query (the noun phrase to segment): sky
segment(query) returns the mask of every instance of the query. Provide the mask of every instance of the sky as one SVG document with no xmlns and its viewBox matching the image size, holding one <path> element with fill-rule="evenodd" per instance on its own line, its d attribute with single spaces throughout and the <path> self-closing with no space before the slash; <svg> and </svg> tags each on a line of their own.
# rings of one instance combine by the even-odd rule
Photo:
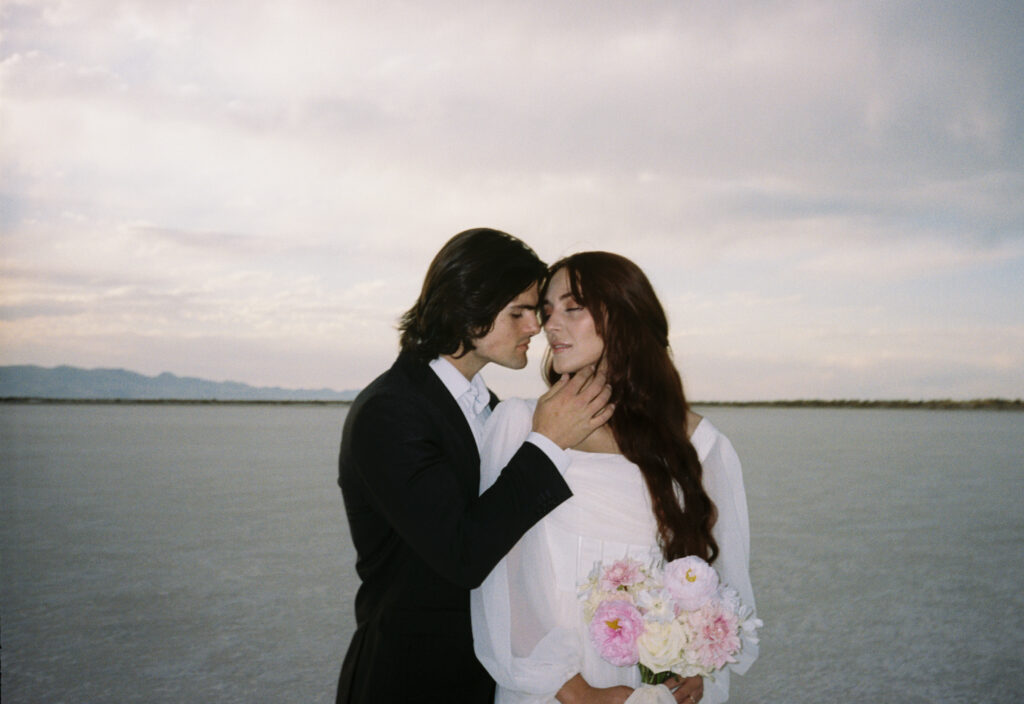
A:
<svg viewBox="0 0 1024 704">
<path fill-rule="evenodd" d="M 0 7 L 0 363 L 108 367 L 293 388 L 359 389 L 390 365 L 397 351 L 396 319 L 415 301 L 428 263 L 447 238 L 468 227 L 489 226 L 518 235 L 548 261 L 581 250 L 605 249 L 630 257 L 646 271 L 670 317 L 673 354 L 692 400 L 1024 398 L 1024 4 L 1017 2 L 558 2 L 419 2 L 96 0 L 4 0 Z M 487 368 L 483 375 L 500 395 L 530 396 L 542 391 L 537 363 L 546 345 L 537 337 L 526 372 Z"/>
</svg>

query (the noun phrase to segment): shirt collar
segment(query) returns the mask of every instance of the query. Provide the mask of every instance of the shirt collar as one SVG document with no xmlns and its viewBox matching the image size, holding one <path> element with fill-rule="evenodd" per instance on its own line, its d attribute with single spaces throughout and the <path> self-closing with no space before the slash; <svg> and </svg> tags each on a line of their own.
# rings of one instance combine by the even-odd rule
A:
<svg viewBox="0 0 1024 704">
<path fill-rule="evenodd" d="M 473 378 L 472 382 L 466 379 L 458 369 L 447 360 L 441 357 L 437 357 L 428 364 L 442 382 L 454 399 L 458 400 L 469 391 L 475 390 L 479 399 L 489 401 L 491 395 L 482 377 L 478 372 Z"/>
</svg>

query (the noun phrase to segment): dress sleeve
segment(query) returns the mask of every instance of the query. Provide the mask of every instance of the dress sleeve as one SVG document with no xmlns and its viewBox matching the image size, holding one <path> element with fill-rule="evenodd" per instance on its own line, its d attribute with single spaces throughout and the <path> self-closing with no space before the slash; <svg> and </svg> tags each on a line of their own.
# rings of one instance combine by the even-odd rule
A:
<svg viewBox="0 0 1024 704">
<path fill-rule="evenodd" d="M 535 696 L 537 701 L 549 701 L 559 689 L 581 669 L 581 649 L 576 631 L 558 625 L 555 613 L 555 579 L 543 520 L 527 532 L 506 557 L 501 560 L 479 588 L 471 592 L 471 609 L 475 652 L 480 661 L 499 685 L 507 689 Z M 531 431 L 533 404 L 519 399 L 511 399 L 500 403 L 488 421 L 484 434 L 481 470 L 481 492 L 497 480 L 508 458 Z"/>
<path fill-rule="evenodd" d="M 707 456 L 702 460 L 705 487 L 717 507 L 718 517 L 712 532 L 719 546 L 719 555 L 714 564 L 723 582 L 737 591 L 743 604 L 756 608 L 749 573 L 750 532 L 747 504 L 740 461 L 730 442 L 724 435 L 718 434 L 716 441 Z M 730 672 L 744 674 L 758 656 L 758 644 L 756 639 L 744 638 L 738 661 L 715 675 L 714 679 L 706 678 L 702 704 L 720 704 L 728 699 Z"/>
</svg>

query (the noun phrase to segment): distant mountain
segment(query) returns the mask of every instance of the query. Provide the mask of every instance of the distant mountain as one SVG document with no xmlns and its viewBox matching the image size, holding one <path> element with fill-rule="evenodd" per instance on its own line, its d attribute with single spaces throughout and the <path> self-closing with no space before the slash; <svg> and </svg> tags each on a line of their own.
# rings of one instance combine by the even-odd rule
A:
<svg viewBox="0 0 1024 704">
<path fill-rule="evenodd" d="M 345 401 L 353 399 L 358 392 L 353 390 L 339 391 L 328 389 L 288 389 L 277 387 L 256 387 L 237 382 L 217 382 L 191 377 L 179 377 L 167 372 L 153 378 L 122 369 L 84 369 L 68 366 L 49 368 L 32 365 L 11 366 L 0 366 L 0 398 L 89 399 L 159 400 L 286 401 Z"/>
</svg>

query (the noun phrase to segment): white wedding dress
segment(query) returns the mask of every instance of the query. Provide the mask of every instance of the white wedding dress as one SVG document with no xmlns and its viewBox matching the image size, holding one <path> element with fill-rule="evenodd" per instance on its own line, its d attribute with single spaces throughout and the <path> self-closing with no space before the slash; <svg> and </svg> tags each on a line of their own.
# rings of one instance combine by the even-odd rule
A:
<svg viewBox="0 0 1024 704">
<path fill-rule="evenodd" d="M 602 660 L 590 643 L 577 596 L 577 586 L 586 580 L 596 561 L 612 561 L 628 556 L 647 564 L 660 558 L 655 521 L 646 484 L 637 466 L 621 455 L 568 451 L 571 462 L 564 476 L 574 495 L 530 530 L 470 596 L 475 654 L 497 683 L 497 704 L 552 704 L 560 687 L 579 672 L 592 687 L 639 686 L 638 666 L 618 667 Z M 739 459 L 727 438 L 705 419 L 699 423 L 691 438 L 703 466 L 703 484 L 719 513 L 713 532 L 720 549 L 714 565 L 723 581 L 737 590 L 744 603 L 755 606 L 749 576 L 749 521 Z M 481 491 L 489 487 L 531 430 L 535 402 L 511 398 L 499 404 L 486 424 L 482 452 Z M 728 699 L 729 669 L 742 675 L 757 657 L 757 643 L 744 642 L 739 661 L 705 682 L 703 704 L 717 704 Z"/>
</svg>

